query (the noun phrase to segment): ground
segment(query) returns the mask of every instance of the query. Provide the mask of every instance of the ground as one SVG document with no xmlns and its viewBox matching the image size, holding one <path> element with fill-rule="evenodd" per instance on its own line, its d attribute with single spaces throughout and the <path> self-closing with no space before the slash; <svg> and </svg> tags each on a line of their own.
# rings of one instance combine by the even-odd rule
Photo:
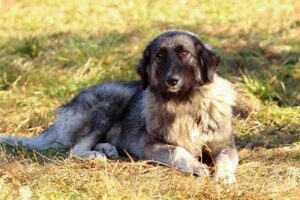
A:
<svg viewBox="0 0 300 200">
<path fill-rule="evenodd" d="M 144 161 L 124 160 L 103 162 L 99 161 L 86 161 L 70 157 L 67 149 L 62 149 L 58 152 L 51 150 L 39 152 L 5 145 L 0 146 L 0 199 L 300 199 L 300 65 L 300 4 L 298 0 L 288 0 L 208 1 L 150 1 L 120 1 L 116 0 L 88 1 L 56 0 L 48 1 L 26 0 L 1 0 L 0 8 L 0 132 L 28 136 L 39 134 L 45 128 L 49 126 L 54 118 L 50 112 L 67 101 L 83 88 L 108 80 L 125 79 L 136 79 L 135 67 L 147 42 L 160 33 L 170 29 L 185 29 L 198 34 L 203 40 L 212 45 L 222 57 L 220 74 L 234 83 L 239 93 L 234 121 L 235 136 L 240 156 L 240 164 L 236 171 L 237 183 L 229 186 L 218 184 L 209 178 L 201 178 L 166 167 L 153 165 Z"/>
</svg>

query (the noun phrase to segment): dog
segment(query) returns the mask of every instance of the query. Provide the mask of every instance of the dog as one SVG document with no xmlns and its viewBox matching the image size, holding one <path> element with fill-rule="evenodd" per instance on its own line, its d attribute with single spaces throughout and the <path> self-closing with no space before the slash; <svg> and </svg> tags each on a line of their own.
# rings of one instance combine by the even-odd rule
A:
<svg viewBox="0 0 300 200">
<path fill-rule="evenodd" d="M 212 171 L 215 180 L 228 184 L 235 182 L 235 170 L 238 164 L 238 155 L 233 135 L 232 124 L 232 108 L 235 103 L 235 90 L 230 82 L 220 77 L 217 72 L 220 61 L 220 57 L 213 51 L 211 47 L 203 42 L 195 34 L 185 31 L 175 30 L 162 33 L 150 42 L 146 47 L 137 68 L 137 72 L 142 80 L 136 81 L 122 81 L 108 82 L 87 88 L 77 95 L 68 103 L 58 108 L 54 113 L 58 116 L 52 125 L 41 134 L 31 138 L 2 135 L 0 140 L 5 141 L 12 145 L 18 143 L 25 147 L 40 150 L 50 148 L 58 148 L 62 146 L 71 146 L 71 153 L 85 159 L 103 159 L 110 158 L 115 159 L 119 157 L 118 152 L 124 150 L 139 159 L 146 160 L 152 160 L 170 166 L 176 167 L 184 171 L 193 173 L 200 176 L 210 176 Z M 210 155 L 214 170 L 210 171 L 208 165 L 203 162 L 205 155 Z"/>
</svg>

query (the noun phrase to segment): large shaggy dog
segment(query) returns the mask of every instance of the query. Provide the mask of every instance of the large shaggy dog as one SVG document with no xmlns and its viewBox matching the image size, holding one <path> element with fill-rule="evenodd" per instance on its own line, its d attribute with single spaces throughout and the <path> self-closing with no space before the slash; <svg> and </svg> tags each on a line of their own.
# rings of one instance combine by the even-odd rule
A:
<svg viewBox="0 0 300 200">
<path fill-rule="evenodd" d="M 168 165 L 177 167 L 184 171 L 191 172 L 201 176 L 208 176 L 210 172 L 208 166 L 202 162 L 203 155 L 211 155 L 214 166 L 214 176 L 216 180 L 221 180 L 225 183 L 231 183 L 235 181 L 234 172 L 239 160 L 232 132 L 232 108 L 234 104 L 235 94 L 231 84 L 216 74 L 220 59 L 209 46 L 203 43 L 198 37 L 191 33 L 183 31 L 169 31 L 160 35 L 150 42 L 144 51 L 143 56 L 137 68 L 142 81 L 122 82 L 108 82 L 85 89 L 67 104 L 62 106 L 55 112 L 58 116 L 53 125 L 38 136 L 30 138 L 2 135 L 0 139 L 12 144 L 18 142 L 23 146 L 36 149 L 55 148 L 62 146 L 72 146 L 71 150 L 73 154 L 83 158 L 118 158 L 118 151 L 125 150 L 139 159 L 154 160 Z"/>
</svg>

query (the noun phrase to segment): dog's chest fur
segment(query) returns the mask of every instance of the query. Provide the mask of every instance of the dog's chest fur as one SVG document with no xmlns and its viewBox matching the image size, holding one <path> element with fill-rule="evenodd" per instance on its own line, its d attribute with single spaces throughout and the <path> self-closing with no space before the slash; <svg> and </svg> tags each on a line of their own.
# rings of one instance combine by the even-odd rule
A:
<svg viewBox="0 0 300 200">
<path fill-rule="evenodd" d="M 163 142 L 174 145 L 183 147 L 196 156 L 200 151 L 202 146 L 208 142 L 212 141 L 214 138 L 219 137 L 215 134 L 219 134 L 223 131 L 220 131 L 224 126 L 223 122 L 231 119 L 231 107 L 234 103 L 234 92 L 230 83 L 216 76 L 216 81 L 212 84 L 203 87 L 197 91 L 189 101 L 184 102 L 164 101 L 149 93 L 147 99 L 146 111 L 147 129 L 148 134 L 163 140 Z"/>
</svg>

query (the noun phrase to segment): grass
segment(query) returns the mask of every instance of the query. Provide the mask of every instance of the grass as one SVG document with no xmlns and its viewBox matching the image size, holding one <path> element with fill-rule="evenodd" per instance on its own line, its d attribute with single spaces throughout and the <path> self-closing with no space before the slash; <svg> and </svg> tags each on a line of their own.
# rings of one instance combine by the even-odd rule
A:
<svg viewBox="0 0 300 200">
<path fill-rule="evenodd" d="M 38 134 L 52 123 L 53 118 L 51 111 L 67 101 L 83 88 L 106 80 L 127 79 L 136 79 L 135 65 L 148 41 L 163 31 L 175 28 L 188 30 L 196 33 L 205 41 L 213 45 L 222 56 L 223 60 L 220 73 L 235 84 L 239 93 L 234 126 L 241 160 L 237 172 L 237 184 L 226 187 L 215 183 L 211 179 L 199 178 L 165 167 L 151 165 L 144 161 L 136 162 L 125 160 L 104 162 L 94 161 L 85 161 L 69 157 L 66 148 L 58 152 L 50 150 L 40 152 L 2 145 L 0 151 L 0 199 L 298 199 L 300 194 L 300 83 L 300 3 L 296 0 L 281 0 L 267 1 L 251 0 L 246 2 L 230 0 L 226 1 L 166 1 L 76 1 L 66 0 L 62 1 L 10 0 L 0 2 L 0 132 L 29 136 Z"/>
</svg>

